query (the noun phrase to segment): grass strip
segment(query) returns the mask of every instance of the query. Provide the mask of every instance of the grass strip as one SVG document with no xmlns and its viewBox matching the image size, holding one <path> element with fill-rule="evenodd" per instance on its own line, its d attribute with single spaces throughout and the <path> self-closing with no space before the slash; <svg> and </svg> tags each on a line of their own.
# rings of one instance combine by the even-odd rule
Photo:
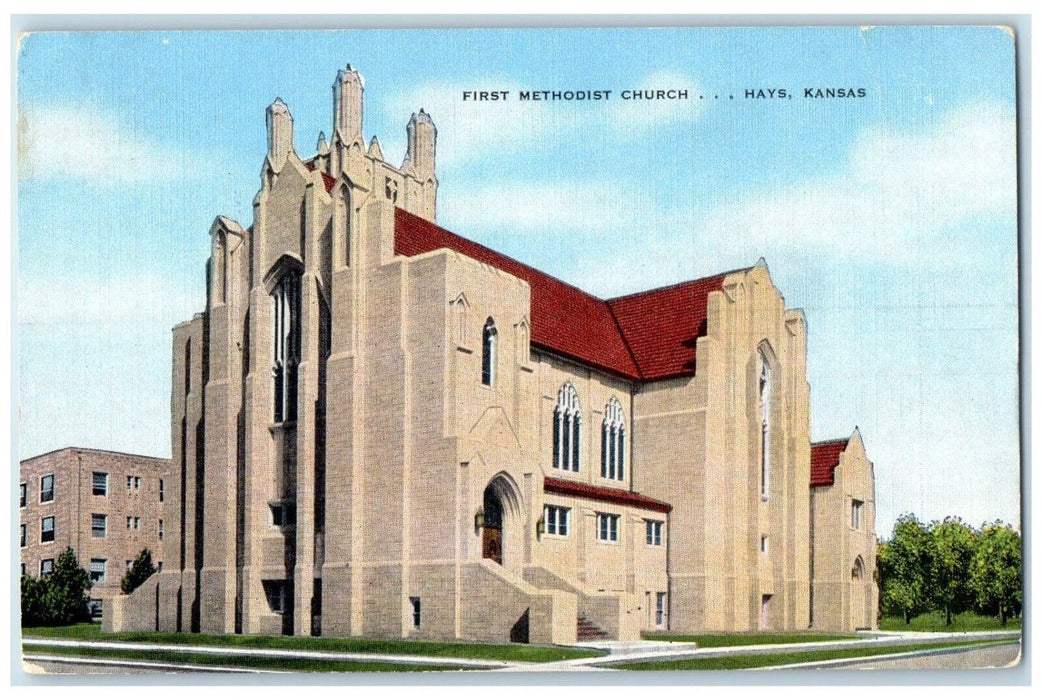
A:
<svg viewBox="0 0 1042 700">
<path fill-rule="evenodd" d="M 313 659 L 248 657 L 231 654 L 216 654 L 192 652 L 162 652 L 127 649 L 105 649 L 32 646 L 29 652 L 74 658 L 126 660 L 232 668 L 305 672 L 399 672 L 475 670 L 446 663 L 442 665 L 410 664 L 375 661 L 334 661 Z"/>
<path fill-rule="evenodd" d="M 60 627 L 22 628 L 23 637 L 37 638 L 132 642 L 177 645 L 219 646 L 232 648 L 277 649 L 292 651 L 314 651 L 414 655 L 541 663 L 572 659 L 602 656 L 604 652 L 558 647 L 518 644 L 493 644 L 399 640 L 381 640 L 317 637 L 302 637 L 140 632 L 102 633 L 98 624 L 84 623 Z"/>
<path fill-rule="evenodd" d="M 916 651 L 924 651 L 949 648 L 993 646 L 1008 643 L 1008 641 L 979 641 L 943 642 L 923 644 L 911 644 L 877 647 L 861 647 L 805 652 L 788 652 L 747 655 L 741 655 L 654 662 L 648 662 L 614 665 L 610 668 L 641 671 L 688 670 L 736 670 L 840 659 L 870 657 Z"/>
<path fill-rule="evenodd" d="M 999 618 L 979 615 L 971 612 L 966 612 L 953 616 L 952 625 L 946 626 L 943 612 L 932 611 L 912 618 L 909 624 L 905 624 L 903 617 L 883 617 L 879 623 L 879 629 L 889 631 L 920 631 L 943 632 L 986 631 L 1014 631 L 1022 628 L 1022 617 L 1010 617 L 1005 626 L 1001 625 Z"/>
<path fill-rule="evenodd" d="M 707 648 L 754 645 L 766 645 L 804 643 L 837 641 L 859 639 L 857 635 L 833 635 L 806 633 L 784 634 L 769 633 L 747 634 L 714 634 L 692 635 L 674 635 L 659 633 L 647 633 L 643 635 L 644 640 L 679 642 L 696 642 L 700 648 Z"/>
</svg>

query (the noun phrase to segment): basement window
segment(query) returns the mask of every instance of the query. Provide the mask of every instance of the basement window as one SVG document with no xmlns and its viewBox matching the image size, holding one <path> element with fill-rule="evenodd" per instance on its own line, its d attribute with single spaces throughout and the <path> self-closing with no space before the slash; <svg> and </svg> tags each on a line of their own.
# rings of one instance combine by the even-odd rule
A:
<svg viewBox="0 0 1042 700">
<path fill-rule="evenodd" d="M 421 597 L 410 597 L 410 601 L 412 609 L 412 620 L 414 628 L 419 628 L 421 625 Z"/>
</svg>

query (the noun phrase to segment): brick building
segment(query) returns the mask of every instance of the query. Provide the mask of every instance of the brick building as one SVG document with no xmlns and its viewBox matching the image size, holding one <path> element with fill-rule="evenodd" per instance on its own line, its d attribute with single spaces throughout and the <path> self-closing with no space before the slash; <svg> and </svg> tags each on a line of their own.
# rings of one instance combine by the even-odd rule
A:
<svg viewBox="0 0 1042 700">
<path fill-rule="evenodd" d="M 296 155 L 290 111 L 278 98 L 267 110 L 268 147 L 250 226 L 219 216 L 212 224 L 206 309 L 173 330 L 172 458 L 182 506 L 174 528 L 182 544 L 176 562 L 130 598 L 114 600 L 108 628 L 346 636 L 506 640 L 566 643 L 593 631 L 628 640 L 651 628 L 680 632 L 807 629 L 811 624 L 812 566 L 810 401 L 806 373 L 806 321 L 801 310 L 788 308 L 762 260 L 746 268 L 615 299 L 600 299 L 436 225 L 436 128 L 422 108 L 407 124 L 408 151 L 400 168 L 387 163 L 375 136 L 366 146 L 362 130 L 363 78 L 349 66 L 333 82 L 333 137 L 318 136 L 317 153 L 306 160 Z M 820 549 L 840 541 L 825 534 L 813 538 Z"/>
<path fill-rule="evenodd" d="M 20 462 L 19 504 L 21 573 L 39 577 L 47 575 L 61 552 L 72 546 L 82 568 L 89 573 L 92 583 L 90 594 L 92 614 L 100 616 L 103 600 L 119 594 L 121 578 L 144 548 L 150 549 L 157 568 L 163 563 L 169 541 L 164 528 L 173 516 L 166 490 L 173 485 L 169 471 L 170 460 L 101 450 L 71 447 L 53 451 Z"/>
</svg>

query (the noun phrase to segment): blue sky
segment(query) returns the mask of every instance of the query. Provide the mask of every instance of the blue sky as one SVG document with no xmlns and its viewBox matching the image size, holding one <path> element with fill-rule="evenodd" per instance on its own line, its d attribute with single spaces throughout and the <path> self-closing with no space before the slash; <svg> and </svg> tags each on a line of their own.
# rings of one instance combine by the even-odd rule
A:
<svg viewBox="0 0 1042 700">
<path fill-rule="evenodd" d="M 910 510 L 927 520 L 957 513 L 974 524 L 997 518 L 1019 524 L 1014 48 L 1010 35 L 998 28 L 832 28 L 822 28 L 126 33 L 33 34 L 22 40 L 18 60 L 18 206 L 19 456 L 23 458 L 70 444 L 169 456 L 170 327 L 202 309 L 209 225 L 221 213 L 248 225 L 265 149 L 264 108 L 278 95 L 294 116 L 296 149 L 307 158 L 320 130 L 331 131 L 331 84 L 338 68 L 351 61 L 366 76 L 365 136 L 378 135 L 388 161 L 401 162 L 408 116 L 423 106 L 438 124 L 439 223 L 604 297 L 752 265 L 762 255 L 789 306 L 806 310 L 813 440 L 846 436 L 859 425 L 876 468 L 879 533 L 886 535 L 896 515 Z M 607 102 L 518 103 L 519 90 L 614 90 Z M 618 99 L 621 89 L 686 87 L 691 99 L 669 103 L 632 103 Z M 864 99 L 804 99 L 804 87 L 866 88 Z M 463 103 L 463 90 L 511 90 L 506 103 Z M 751 100 L 744 91 L 785 87 L 793 99 Z"/>
</svg>

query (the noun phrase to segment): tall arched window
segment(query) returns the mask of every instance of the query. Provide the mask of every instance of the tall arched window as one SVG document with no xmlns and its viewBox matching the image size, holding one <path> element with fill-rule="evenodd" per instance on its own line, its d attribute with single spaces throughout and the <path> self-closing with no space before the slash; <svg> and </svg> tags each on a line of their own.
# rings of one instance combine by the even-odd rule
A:
<svg viewBox="0 0 1042 700">
<path fill-rule="evenodd" d="M 577 393 L 574 387 L 570 382 L 566 382 L 559 392 L 558 401 L 554 413 L 554 455 L 553 464 L 554 468 L 575 472 L 579 472 L 580 460 L 581 426 L 581 407 Z"/>
<path fill-rule="evenodd" d="M 495 374 L 497 347 L 497 332 L 494 321 L 490 316 L 483 327 L 482 342 L 482 384 L 492 386 L 495 380 Z"/>
<path fill-rule="evenodd" d="M 761 352 L 759 356 L 760 364 L 760 371 L 758 385 L 758 395 L 760 426 L 760 478 L 761 496 L 765 501 L 769 496 L 770 475 L 770 455 L 771 435 L 770 412 L 771 378 L 771 370 L 765 355 Z"/>
<path fill-rule="evenodd" d="M 612 397 L 605 409 L 604 420 L 602 426 L 602 449 L 601 472 L 602 478 L 618 480 L 624 480 L 625 442 L 625 416 L 621 405 L 616 397 Z"/>
<path fill-rule="evenodd" d="M 286 272 L 272 290 L 272 297 L 274 308 L 274 362 L 273 367 L 274 391 L 274 422 L 278 423 L 296 420 L 297 414 L 296 396 L 297 392 L 297 369 L 300 359 L 300 275 L 296 270 Z"/>
</svg>

